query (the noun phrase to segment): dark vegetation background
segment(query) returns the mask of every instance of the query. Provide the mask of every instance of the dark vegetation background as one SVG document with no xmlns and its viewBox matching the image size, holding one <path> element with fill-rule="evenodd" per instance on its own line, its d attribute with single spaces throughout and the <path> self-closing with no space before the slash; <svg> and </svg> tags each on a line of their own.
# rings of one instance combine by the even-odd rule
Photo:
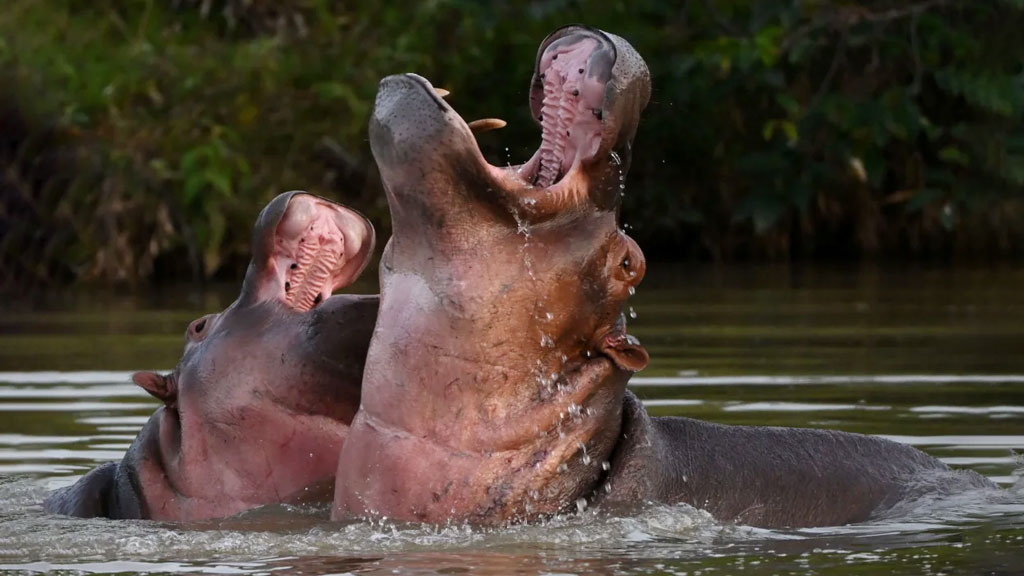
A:
<svg viewBox="0 0 1024 576">
<path fill-rule="evenodd" d="M 366 143 L 365 127 L 379 78 L 390 73 L 415 71 L 453 92 L 448 100 L 468 119 L 502 116 L 510 127 L 479 137 L 490 162 L 523 162 L 539 144 L 539 131 L 529 116 L 526 90 L 536 48 L 546 34 L 565 23 L 582 22 L 622 35 L 646 58 L 653 76 L 653 98 L 639 131 L 624 209 L 626 226 L 652 260 L 900 259 L 957 260 L 1020 258 L 1024 246 L 1024 0 L 896 0 L 856 2 L 838 0 L 508 1 L 439 0 L 407 3 L 292 0 L 4 0 L 0 15 L 0 287 L 30 290 L 76 281 L 125 284 L 241 277 L 248 258 L 251 225 L 262 205 L 279 192 L 299 187 L 347 203 L 373 218 L 382 241 L 388 236 L 387 209 Z"/>
</svg>

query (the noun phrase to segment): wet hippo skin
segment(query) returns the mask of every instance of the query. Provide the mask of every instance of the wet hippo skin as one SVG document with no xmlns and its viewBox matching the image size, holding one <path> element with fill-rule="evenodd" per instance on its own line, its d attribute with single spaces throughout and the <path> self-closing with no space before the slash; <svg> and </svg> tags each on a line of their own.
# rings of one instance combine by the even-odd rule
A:
<svg viewBox="0 0 1024 576">
<path fill-rule="evenodd" d="M 381 308 L 365 366 L 362 406 L 340 456 L 333 518 L 385 516 L 391 520 L 498 525 L 535 519 L 590 504 L 621 513 L 649 502 L 686 503 L 707 510 L 720 520 L 760 526 L 818 526 L 862 521 L 920 493 L 992 486 L 976 473 L 958 473 L 917 450 L 878 438 L 832 431 L 725 426 L 682 418 L 650 418 L 625 386 L 631 374 L 647 365 L 647 353 L 626 331 L 621 306 L 645 273 L 644 254 L 617 226 L 619 200 L 639 116 L 651 93 L 646 66 L 625 40 L 593 29 L 573 25 L 555 32 L 541 44 L 531 85 L 530 109 L 542 128 L 541 149 L 523 166 L 499 168 L 485 162 L 468 125 L 422 77 L 406 74 L 382 80 L 368 131 L 392 214 L 393 235 L 381 259 Z"/>
<path fill-rule="evenodd" d="M 187 328 L 184 355 L 171 375 L 137 372 L 132 380 L 164 403 L 144 426 L 120 463 L 103 464 L 73 485 L 53 493 L 43 506 L 50 512 L 70 515 L 186 521 L 227 516 L 261 505 L 288 501 L 331 500 L 338 454 L 358 406 L 363 365 L 378 306 L 377 296 L 331 295 L 357 278 L 373 254 L 373 227 L 358 213 L 310 194 L 290 192 L 276 197 L 260 214 L 253 233 L 253 256 L 239 298 L 223 312 L 200 317 Z"/>
<path fill-rule="evenodd" d="M 627 511 L 645 502 L 684 503 L 708 511 L 719 520 L 761 527 L 799 527 L 838 525 L 859 522 L 882 516 L 896 504 L 926 494 L 952 494 L 968 490 L 997 488 L 992 482 L 972 470 L 957 471 L 914 448 L 880 438 L 831 430 L 752 426 L 731 426 L 678 417 L 650 417 L 637 398 L 627 391 L 624 401 L 622 431 L 613 455 L 605 486 L 595 494 L 595 502 L 607 510 Z"/>
</svg>

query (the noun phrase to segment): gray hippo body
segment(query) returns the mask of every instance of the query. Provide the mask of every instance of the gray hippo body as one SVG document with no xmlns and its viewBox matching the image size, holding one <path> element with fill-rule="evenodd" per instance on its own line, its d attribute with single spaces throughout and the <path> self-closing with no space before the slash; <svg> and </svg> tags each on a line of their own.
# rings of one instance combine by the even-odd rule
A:
<svg viewBox="0 0 1024 576">
<path fill-rule="evenodd" d="M 139 433 L 120 463 L 108 463 L 94 470 L 73 485 L 54 492 L 43 505 L 46 511 L 76 516 L 190 521 L 229 516 L 265 504 L 330 498 L 340 450 L 359 405 L 363 366 L 378 307 L 378 296 L 332 295 L 333 291 L 354 281 L 371 258 L 374 241 L 372 225 L 362 216 L 342 206 L 305 193 L 291 192 L 276 197 L 261 213 L 253 232 L 253 256 L 239 298 L 224 311 L 196 319 L 187 329 L 184 355 L 172 374 L 140 372 L 132 376 L 135 383 L 163 402 Z"/>
<path fill-rule="evenodd" d="M 594 503 L 613 509 L 633 508 L 642 502 L 684 503 L 707 511 L 721 521 L 761 527 L 801 527 L 851 524 L 876 518 L 899 503 L 927 494 L 951 494 L 973 489 L 995 489 L 994 483 L 974 472 L 953 470 L 940 461 L 914 448 L 878 437 L 832 430 L 752 426 L 732 426 L 679 417 L 650 417 L 634 394 L 627 392 L 624 399 L 622 433 L 611 459 L 607 487 L 595 492 Z"/>
</svg>

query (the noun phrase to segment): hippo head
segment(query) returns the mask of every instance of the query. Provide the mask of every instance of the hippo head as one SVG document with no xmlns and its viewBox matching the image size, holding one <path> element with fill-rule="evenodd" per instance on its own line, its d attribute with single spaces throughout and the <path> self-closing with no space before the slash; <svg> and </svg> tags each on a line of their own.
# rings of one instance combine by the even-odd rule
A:
<svg viewBox="0 0 1024 576">
<path fill-rule="evenodd" d="M 636 371 L 646 366 L 647 354 L 623 333 L 622 304 L 644 276 L 645 259 L 637 244 L 617 227 L 618 212 L 640 115 L 650 96 L 649 72 L 643 60 L 624 39 L 595 29 L 574 25 L 559 29 L 547 37 L 540 47 L 530 88 L 530 107 L 543 132 L 541 146 L 522 166 L 494 167 L 484 159 L 471 128 L 488 122 L 466 123 L 424 78 L 410 73 L 382 80 L 370 126 L 370 141 L 389 197 L 394 229 L 394 249 L 431 261 L 452 253 L 440 244 L 452 241 L 459 250 L 501 242 L 523 253 L 522 242 L 508 241 L 510 234 L 528 238 L 540 254 L 526 254 L 528 275 L 535 276 L 546 259 L 572 264 L 566 275 L 547 279 L 523 278 L 533 284 L 551 282 L 561 285 L 539 287 L 564 300 L 561 327 L 549 326 L 546 333 L 556 341 L 561 333 L 591 334 L 581 346 L 595 346 L 625 370 Z M 480 262 L 474 270 L 486 274 Z"/>
<path fill-rule="evenodd" d="M 542 130 L 540 149 L 521 166 L 498 167 L 485 162 L 472 129 L 492 121 L 466 123 L 423 77 L 410 74 L 387 77 L 381 82 L 369 128 L 370 142 L 389 201 L 394 231 L 381 260 L 381 310 L 367 360 L 361 410 L 342 454 L 335 504 L 335 516 L 372 511 L 397 519 L 494 523 L 526 514 L 554 512 L 594 486 L 602 475 L 601 460 L 615 445 L 621 419 L 622 398 L 629 375 L 647 365 L 647 352 L 626 332 L 622 306 L 644 275 L 645 260 L 638 246 L 618 228 L 617 219 L 634 134 L 650 93 L 648 69 L 630 45 L 621 38 L 590 28 L 572 25 L 552 33 L 540 47 L 530 91 L 530 107 Z M 445 481 L 426 472 L 443 465 Z"/>
<path fill-rule="evenodd" d="M 300 497 L 319 483 L 331 484 L 340 447 L 359 403 L 362 368 L 376 313 L 377 297 L 332 296 L 332 292 L 354 281 L 366 266 L 375 245 L 372 225 L 360 214 L 332 202 L 298 191 L 277 196 L 260 214 L 253 233 L 253 255 L 239 298 L 224 311 L 196 319 L 186 329 L 184 354 L 172 374 L 137 372 L 132 380 L 164 403 L 143 429 L 121 466 L 128 469 L 145 518 L 187 520 L 226 516 L 259 505 Z"/>
</svg>

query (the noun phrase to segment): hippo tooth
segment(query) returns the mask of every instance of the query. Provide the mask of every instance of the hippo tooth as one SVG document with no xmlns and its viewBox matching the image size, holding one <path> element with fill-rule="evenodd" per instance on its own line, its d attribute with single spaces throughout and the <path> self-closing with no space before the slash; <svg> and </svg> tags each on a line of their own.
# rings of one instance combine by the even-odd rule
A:
<svg viewBox="0 0 1024 576">
<path fill-rule="evenodd" d="M 477 134 L 503 128 L 507 125 L 507 122 L 503 120 L 495 118 L 487 118 L 485 119 L 479 119 L 468 123 L 468 127 L 475 133 Z"/>
</svg>

